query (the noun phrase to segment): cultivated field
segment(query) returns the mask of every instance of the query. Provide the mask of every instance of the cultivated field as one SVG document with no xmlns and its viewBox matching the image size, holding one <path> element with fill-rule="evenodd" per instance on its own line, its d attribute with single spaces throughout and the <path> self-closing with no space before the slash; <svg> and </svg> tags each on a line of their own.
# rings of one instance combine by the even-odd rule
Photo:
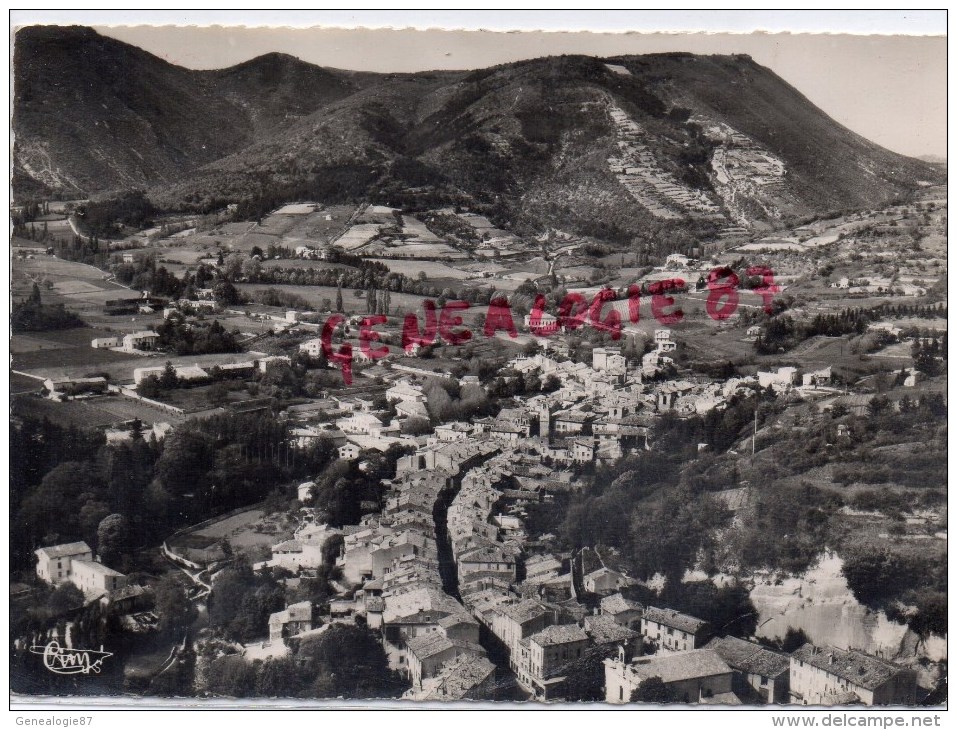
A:
<svg viewBox="0 0 957 730">
<path fill-rule="evenodd" d="M 334 305 L 337 291 L 335 287 L 291 285 L 239 284 L 235 287 L 242 292 L 251 295 L 257 292 L 273 289 L 301 297 L 317 310 L 321 309 L 323 300 L 327 299 Z M 390 292 L 391 314 L 420 309 L 422 301 L 428 297 L 411 294 Z M 355 298 L 352 290 L 343 290 L 343 301 L 345 312 L 366 313 L 365 296 L 360 299 Z"/>
<path fill-rule="evenodd" d="M 286 521 L 282 515 L 266 515 L 263 509 L 252 509 L 224 518 L 191 534 L 218 539 L 226 538 L 234 548 L 243 549 L 266 548 L 292 536 L 293 528 Z"/>
<path fill-rule="evenodd" d="M 105 396 L 75 400 L 59 403 L 33 395 L 17 395 L 12 400 L 11 413 L 16 416 L 40 419 L 47 418 L 52 422 L 67 426 L 72 425 L 80 428 L 103 427 L 138 418 L 146 423 L 165 422 L 175 425 L 181 423 L 186 419 L 182 416 L 135 399 L 118 396 Z"/>
</svg>

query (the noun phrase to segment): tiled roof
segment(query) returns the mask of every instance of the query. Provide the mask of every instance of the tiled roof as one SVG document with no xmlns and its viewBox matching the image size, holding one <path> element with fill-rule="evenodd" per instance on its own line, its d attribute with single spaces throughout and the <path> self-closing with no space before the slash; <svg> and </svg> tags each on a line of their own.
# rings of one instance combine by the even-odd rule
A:
<svg viewBox="0 0 957 730">
<path fill-rule="evenodd" d="M 444 664 L 436 677 L 432 688 L 419 699 L 426 700 L 458 700 L 464 698 L 468 692 L 487 680 L 495 671 L 495 665 L 485 657 L 473 654 L 462 654 Z"/>
<path fill-rule="evenodd" d="M 726 663 L 734 669 L 750 674 L 773 678 L 789 671 L 789 657 L 769 650 L 757 644 L 735 637 L 728 637 L 713 639 L 707 646 L 719 654 Z"/>
<path fill-rule="evenodd" d="M 660 656 L 642 657 L 635 659 L 630 666 L 631 670 L 642 680 L 657 676 L 666 684 L 691 679 L 730 673 L 731 669 L 716 652 L 710 649 L 699 649 Z"/>
<path fill-rule="evenodd" d="M 847 651 L 835 648 L 823 648 L 807 643 L 791 654 L 792 659 L 802 661 L 841 678 L 858 687 L 870 690 L 878 688 L 905 668 L 858 651 Z"/>
<path fill-rule="evenodd" d="M 693 634 L 694 634 L 707 625 L 706 621 L 697 618 L 689 615 L 680 613 L 671 609 L 665 609 L 649 606 L 646 610 L 643 619 Z"/>
<path fill-rule="evenodd" d="M 585 617 L 584 622 L 586 631 L 597 645 L 622 642 L 627 642 L 638 636 L 637 632 L 620 625 L 610 616 L 603 615 Z"/>
<path fill-rule="evenodd" d="M 86 553 L 92 553 L 91 548 L 83 541 L 57 545 L 40 548 L 35 553 L 39 555 L 42 554 L 48 558 L 55 558 L 66 557 Z"/>
<path fill-rule="evenodd" d="M 525 623 L 531 620 L 538 618 L 547 613 L 547 609 L 542 604 L 537 601 L 531 600 L 524 600 L 519 603 L 504 607 L 501 610 L 502 614 L 510 618 L 519 623 Z"/>
<path fill-rule="evenodd" d="M 479 645 L 451 639 L 441 632 L 431 632 L 408 639 L 406 643 L 409 651 L 421 660 L 438 654 L 449 649 L 457 647 L 473 654 L 484 656 L 485 650 Z"/>
<path fill-rule="evenodd" d="M 636 610 L 641 611 L 643 608 L 642 604 L 625 598 L 621 593 L 617 593 L 603 598 L 600 603 L 602 613 L 616 614 L 631 610 Z"/>
<path fill-rule="evenodd" d="M 540 646 L 544 647 L 564 644 L 587 640 L 588 636 L 583 629 L 576 624 L 569 624 L 565 625 L 555 625 L 547 627 L 541 631 L 529 637 L 527 641 L 536 643 Z"/>
</svg>

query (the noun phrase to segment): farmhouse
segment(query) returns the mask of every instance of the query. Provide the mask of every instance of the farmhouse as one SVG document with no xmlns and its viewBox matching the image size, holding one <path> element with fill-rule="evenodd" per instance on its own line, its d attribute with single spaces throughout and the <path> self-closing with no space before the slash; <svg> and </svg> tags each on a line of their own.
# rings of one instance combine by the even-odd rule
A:
<svg viewBox="0 0 957 730">
<path fill-rule="evenodd" d="M 133 352 L 141 350 L 154 350 L 160 335 L 154 331 L 150 330 L 144 330 L 125 335 L 123 338 L 122 347 L 125 352 Z"/>
<path fill-rule="evenodd" d="M 305 341 L 299 345 L 299 351 L 305 353 L 312 358 L 318 358 L 321 356 L 323 349 L 323 343 L 321 338 L 316 338 Z"/>
<path fill-rule="evenodd" d="M 93 556 L 91 548 L 83 541 L 40 548 L 34 552 L 38 560 L 36 567 L 37 577 L 49 584 L 56 585 L 72 579 L 73 561 L 92 560 Z"/>
<path fill-rule="evenodd" d="M 72 565 L 73 574 L 70 579 L 84 594 L 87 599 L 95 598 L 107 593 L 123 588 L 126 584 L 126 576 L 110 568 L 92 560 L 73 560 Z"/>
<path fill-rule="evenodd" d="M 65 582 L 71 582 L 83 592 L 87 599 L 95 598 L 106 593 L 123 588 L 126 584 L 126 576 L 95 561 L 92 549 L 83 541 L 41 548 L 34 552 L 38 559 L 36 570 L 38 577 L 45 582 L 52 585 L 59 585 Z"/>
<path fill-rule="evenodd" d="M 797 368 L 791 367 L 781 367 L 775 372 L 768 372 L 758 371 L 757 375 L 759 384 L 761 388 L 771 387 L 776 391 L 787 389 L 796 382 Z"/>
</svg>

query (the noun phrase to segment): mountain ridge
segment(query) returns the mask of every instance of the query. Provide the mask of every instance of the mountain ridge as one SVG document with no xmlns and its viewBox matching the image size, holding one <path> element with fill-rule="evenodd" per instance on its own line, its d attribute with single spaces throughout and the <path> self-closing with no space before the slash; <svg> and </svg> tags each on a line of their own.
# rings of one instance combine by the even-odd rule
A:
<svg viewBox="0 0 957 730">
<path fill-rule="evenodd" d="M 476 206 L 521 229 L 564 228 L 605 237 L 650 235 L 672 224 L 717 228 L 843 208 L 871 206 L 906 193 L 920 180 L 940 177 L 937 167 L 884 149 L 835 122 L 786 82 L 745 55 L 711 56 L 677 53 L 609 57 L 551 56 L 467 71 L 379 74 L 320 68 L 287 54 L 270 53 L 225 69 L 189 71 L 89 29 L 21 28 L 15 44 L 14 191 L 22 196 L 34 189 L 79 194 L 140 186 L 164 206 L 204 208 L 228 200 L 326 194 L 351 199 L 372 197 L 400 205 L 462 204 Z"/>
</svg>

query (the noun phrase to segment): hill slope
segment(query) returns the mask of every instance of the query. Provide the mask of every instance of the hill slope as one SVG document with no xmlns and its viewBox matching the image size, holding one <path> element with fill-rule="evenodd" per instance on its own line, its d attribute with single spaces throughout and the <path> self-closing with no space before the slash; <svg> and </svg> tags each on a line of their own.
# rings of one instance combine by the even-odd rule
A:
<svg viewBox="0 0 957 730">
<path fill-rule="evenodd" d="M 666 236 L 676 225 L 705 231 L 840 208 L 870 206 L 908 191 L 919 179 L 938 180 L 941 171 L 926 163 L 889 152 L 836 123 L 780 78 L 747 57 L 668 54 L 600 59 L 577 56 L 536 59 L 477 71 L 406 74 L 358 74 L 319 68 L 281 54 L 271 54 L 223 71 L 200 72 L 177 68 L 135 48 L 82 29 L 33 28 L 18 32 L 15 62 L 15 187 L 26 190 L 30 184 L 93 191 L 135 185 L 152 187 L 150 196 L 166 205 L 208 206 L 228 200 L 259 200 L 262 205 L 293 197 L 373 198 L 386 203 L 423 206 L 455 203 L 476 206 L 521 231 L 561 228 L 614 240 Z"/>
<path fill-rule="evenodd" d="M 322 104 L 354 92 L 354 85 L 334 74 L 291 57 L 274 53 L 224 71 L 200 72 L 177 67 L 135 47 L 97 34 L 89 28 L 30 27 L 20 30 L 15 38 L 14 75 L 15 188 L 50 188 L 69 194 L 162 183 L 178 179 L 188 170 L 239 150 L 290 116 L 311 112 Z"/>
</svg>

